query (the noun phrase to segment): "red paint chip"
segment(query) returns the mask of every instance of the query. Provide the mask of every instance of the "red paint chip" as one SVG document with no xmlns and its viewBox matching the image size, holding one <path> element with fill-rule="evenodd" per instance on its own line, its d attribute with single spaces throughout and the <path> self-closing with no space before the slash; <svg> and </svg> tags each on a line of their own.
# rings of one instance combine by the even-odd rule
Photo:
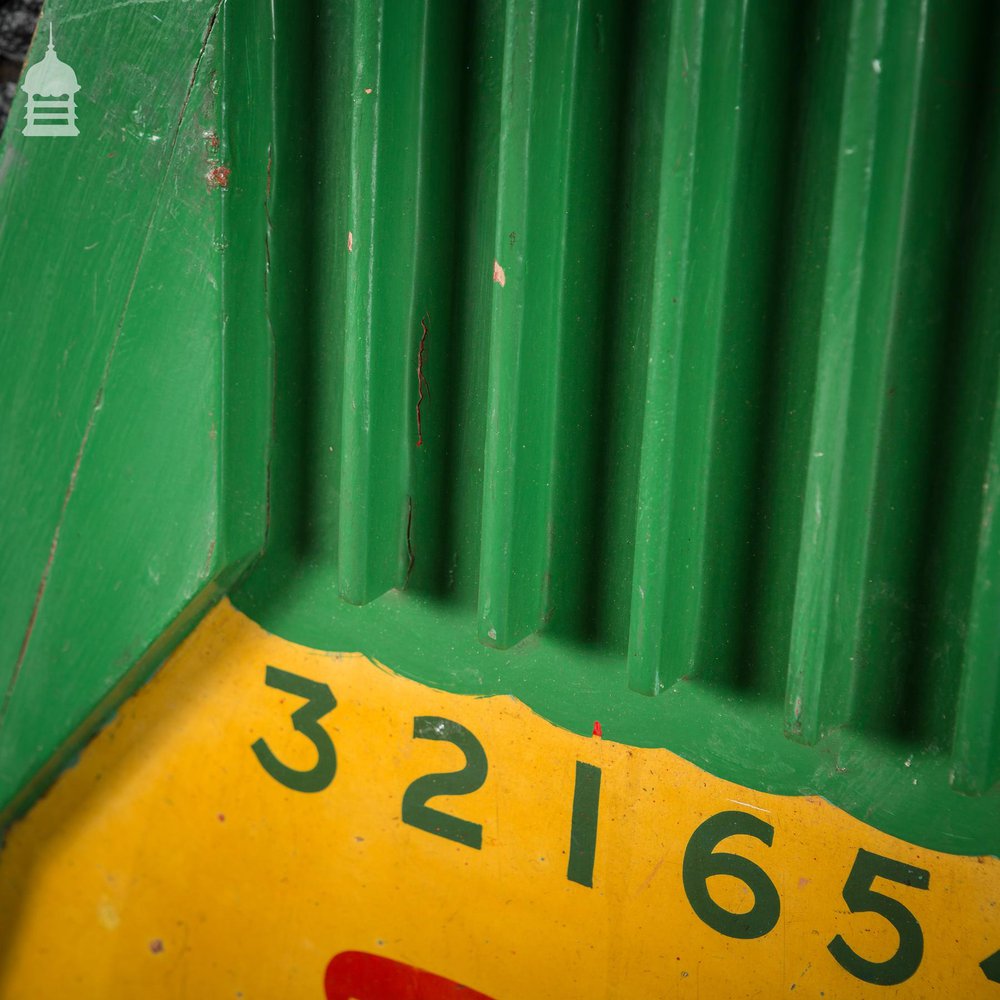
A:
<svg viewBox="0 0 1000 1000">
<path fill-rule="evenodd" d="M 228 187 L 229 178 L 231 174 L 231 169 L 225 166 L 217 166 L 210 169 L 207 175 L 208 182 L 210 188 L 219 187 L 224 189 Z"/>
<path fill-rule="evenodd" d="M 493 281 L 503 287 L 505 287 L 506 279 L 504 270 L 497 260 L 494 261 L 493 276 Z"/>
<path fill-rule="evenodd" d="M 598 737 L 602 737 L 602 728 L 600 722 L 595 720 L 593 727 L 592 735 Z"/>
</svg>

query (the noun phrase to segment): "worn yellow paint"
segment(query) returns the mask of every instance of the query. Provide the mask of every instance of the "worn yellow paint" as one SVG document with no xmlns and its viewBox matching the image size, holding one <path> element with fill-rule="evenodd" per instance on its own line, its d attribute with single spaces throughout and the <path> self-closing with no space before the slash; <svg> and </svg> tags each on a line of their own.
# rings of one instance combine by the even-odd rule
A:
<svg viewBox="0 0 1000 1000">
<path fill-rule="evenodd" d="M 638 749 L 560 731 L 509 697 L 477 698 L 442 693 L 404 679 L 360 655 L 317 652 L 269 635 L 225 602 L 212 613 L 147 688 L 129 702 L 43 801 L 11 831 L 0 862 L 0 997 L 13 998 L 323 997 L 323 972 L 333 955 L 352 948 L 407 962 L 497 997 L 676 997 L 827 996 L 971 997 L 1000 991 L 984 977 L 978 963 L 1000 946 L 1000 862 L 934 853 L 888 837 L 820 800 L 762 794 L 713 777 L 667 751 Z M 702 924 L 687 901 L 680 876 L 684 847 L 700 821 L 726 808 L 748 811 L 775 825 L 774 846 L 736 836 L 721 847 L 755 860 L 771 877 L 781 897 L 781 918 L 774 930 L 760 940 L 730 940 Z M 840 893 L 859 847 L 926 868 L 931 872 L 929 891 L 880 882 L 875 887 L 903 901 L 923 926 L 926 952 L 918 972 L 899 988 L 866 986 L 841 969 L 826 948 L 837 932 L 872 961 L 896 951 L 896 933 L 876 914 L 848 914 Z M 401 822 L 402 793 L 418 775 L 459 768 L 462 754 L 452 745 L 412 738 L 414 715 L 445 715 L 474 731 L 487 752 L 490 773 L 479 792 L 429 804 L 483 825 L 481 851 L 451 842 Z M 323 721 L 336 746 L 339 769 L 330 787 L 316 795 L 291 792 L 266 774 L 249 747 L 261 736 L 286 764 L 306 768 L 316 752 L 287 722 L 300 700 L 263 685 L 267 664 L 326 682 L 339 704 Z M 576 760 L 604 769 L 593 889 L 565 878 Z M 746 910 L 752 897 L 729 878 L 715 878 L 710 885 L 719 903 Z"/>
</svg>

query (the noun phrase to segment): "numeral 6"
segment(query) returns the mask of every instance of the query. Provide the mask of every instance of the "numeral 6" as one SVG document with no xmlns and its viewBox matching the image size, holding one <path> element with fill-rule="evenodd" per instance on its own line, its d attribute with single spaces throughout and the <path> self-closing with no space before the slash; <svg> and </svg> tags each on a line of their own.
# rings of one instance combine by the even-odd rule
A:
<svg viewBox="0 0 1000 1000">
<path fill-rule="evenodd" d="M 735 835 L 750 835 L 771 847 L 774 833 L 773 826 L 754 816 L 738 811 L 725 811 L 707 819 L 692 834 L 685 852 L 682 869 L 683 884 L 690 904 L 701 920 L 710 927 L 727 936 L 740 939 L 752 939 L 764 936 L 774 928 L 780 915 L 780 900 L 774 884 L 760 867 L 748 859 L 732 853 L 714 851 L 719 842 Z M 717 904 L 708 891 L 707 880 L 715 875 L 729 875 L 745 883 L 754 895 L 754 906 L 747 913 L 732 913 Z"/>
</svg>

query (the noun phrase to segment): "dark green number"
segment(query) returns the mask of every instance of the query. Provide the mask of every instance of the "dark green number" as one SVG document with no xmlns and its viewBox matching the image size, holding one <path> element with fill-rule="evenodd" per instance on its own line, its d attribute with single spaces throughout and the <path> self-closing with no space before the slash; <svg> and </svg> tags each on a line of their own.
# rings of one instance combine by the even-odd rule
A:
<svg viewBox="0 0 1000 1000">
<path fill-rule="evenodd" d="M 317 762 L 312 768 L 301 770 L 290 767 L 280 761 L 262 738 L 255 741 L 251 748 L 262 766 L 275 780 L 296 791 L 310 793 L 320 792 L 329 786 L 335 776 L 337 763 L 336 753 L 331 737 L 318 721 L 336 707 L 335 697 L 327 685 L 268 665 L 264 682 L 268 686 L 305 699 L 306 703 L 292 713 L 291 720 L 294 729 L 311 741 L 317 749 Z"/>
<path fill-rule="evenodd" d="M 459 771 L 424 775 L 411 783 L 404 793 L 402 805 L 402 818 L 403 822 L 436 835 L 476 849 L 482 849 L 482 825 L 455 817 L 426 805 L 428 798 L 445 795 L 464 795 L 477 791 L 485 782 L 488 766 L 484 749 L 476 737 L 462 725 L 441 717 L 423 716 L 414 718 L 413 738 L 450 742 L 460 748 L 466 759 L 466 765 Z"/>
<path fill-rule="evenodd" d="M 929 886 L 929 871 L 860 849 L 842 893 L 851 913 L 872 912 L 881 915 L 893 925 L 899 936 L 899 947 L 892 957 L 882 962 L 873 962 L 858 955 L 839 934 L 828 945 L 829 950 L 844 969 L 859 979 L 871 984 L 889 986 L 901 984 L 915 973 L 922 959 L 924 942 L 921 928 L 912 913 L 896 899 L 871 889 L 872 882 L 878 877 L 907 886 L 926 890 Z"/>
<path fill-rule="evenodd" d="M 597 826 L 602 772 L 600 768 L 581 761 L 577 761 L 571 825 L 570 846 L 567 871 L 567 879 L 587 887 L 592 887 L 597 835 Z"/>
<path fill-rule="evenodd" d="M 1000 949 L 979 964 L 988 981 L 1000 983 Z"/>
<path fill-rule="evenodd" d="M 752 836 L 771 847 L 774 833 L 774 827 L 755 816 L 739 811 L 725 811 L 709 818 L 694 831 L 685 852 L 682 869 L 683 884 L 690 904 L 701 920 L 716 931 L 733 938 L 750 939 L 764 936 L 774 928 L 780 915 L 780 900 L 775 886 L 763 870 L 749 859 L 731 853 L 714 851 L 719 842 L 734 835 Z M 718 905 L 708 892 L 707 879 L 718 875 L 729 875 L 746 883 L 754 895 L 754 906 L 747 913 L 732 913 Z"/>
</svg>

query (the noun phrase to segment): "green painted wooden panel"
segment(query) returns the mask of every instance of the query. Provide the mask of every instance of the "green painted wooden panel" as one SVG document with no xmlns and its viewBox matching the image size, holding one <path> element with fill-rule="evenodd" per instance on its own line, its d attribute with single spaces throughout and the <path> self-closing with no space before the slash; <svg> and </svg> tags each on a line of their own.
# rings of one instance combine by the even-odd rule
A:
<svg viewBox="0 0 1000 1000">
<path fill-rule="evenodd" d="M 1000 853 L 1000 639 L 995 591 L 1000 215 L 1000 10 L 985 0 L 745 0 L 741 3 L 500 0 L 310 0 L 273 14 L 264 0 L 226 0 L 193 76 L 212 7 L 171 7 L 174 47 L 143 52 L 156 87 L 175 86 L 165 67 L 187 63 L 190 99 L 178 84 L 172 157 L 135 140 L 169 199 L 127 190 L 147 211 L 152 270 L 134 344 L 126 322 L 58 540 L 65 592 L 80 593 L 99 554 L 120 548 L 77 613 L 142 621 L 133 644 L 53 615 L 53 643 L 80 634 L 131 664 L 180 613 L 229 585 L 268 536 L 265 556 L 233 593 L 237 605 L 272 631 L 319 648 L 361 650 L 426 683 L 473 694 L 511 693 L 567 729 L 672 750 L 732 781 L 788 794 L 817 793 L 896 836 L 958 853 Z M 75 361 L 76 411 L 62 424 L 44 408 L 57 389 L 58 350 L 15 348 L 18 376 L 2 380 L 19 421 L 3 494 L 34 498 L 3 521 L 14 551 L 1 640 L 20 644 L 108 353 L 115 324 L 88 318 L 94 373 Z M 36 291 L 54 311 L 2 301 L 56 344 L 53 314 L 82 320 L 78 279 L 53 297 L 54 270 L 41 270 Z M 128 286 L 120 270 L 150 270 L 131 222 L 96 300 L 117 317 Z M 225 191 L 184 186 L 207 169 L 198 95 L 209 93 L 230 181 Z M 168 553 L 177 584 L 162 605 L 103 591 L 104 581 L 137 580 Z M 3 180 L 0 197 L 25 207 L 46 184 L 70 200 L 73 179 L 66 165 Z M 145 366 L 178 350 L 178 322 L 191 372 L 152 396 Z M 109 136 L 136 112 L 124 88 L 99 103 Z M 21 783 L 83 717 L 68 712 L 11 787 Z M 138 541 L 127 533 L 143 500 L 154 485 L 159 516 Z M 86 199 L 92 214 L 120 227 L 121 196 Z M 204 470 L 185 493 L 182 475 L 163 479 L 157 448 L 174 448 L 170 469 Z M 123 47 L 150 13 L 131 8 L 119 15 Z M 269 337 L 273 337 L 273 450 L 265 456 L 270 404 Z M 214 531 L 239 535 L 203 562 Z M 27 141 L 8 138 L 4 156 L 28 155 Z M 42 476 L 28 466 L 51 437 Z M 107 169 L 89 164 L 82 176 L 107 184 Z M 110 376 L 124 386 L 113 417 Z"/>
<path fill-rule="evenodd" d="M 425 682 L 468 693 L 512 693 L 561 726 L 640 745 L 665 746 L 734 781 L 787 793 L 817 792 L 889 832 L 951 851 L 997 853 L 1000 816 L 993 518 L 994 420 L 1000 338 L 996 307 L 998 82 L 996 5 L 936 2 L 574 2 L 385 2 L 315 5 L 276 23 L 276 67 L 299 67 L 309 81 L 311 131 L 298 131 L 302 76 L 277 71 L 274 232 L 276 400 L 270 549 L 234 600 L 269 629 L 318 647 L 360 649 Z"/>
</svg>

